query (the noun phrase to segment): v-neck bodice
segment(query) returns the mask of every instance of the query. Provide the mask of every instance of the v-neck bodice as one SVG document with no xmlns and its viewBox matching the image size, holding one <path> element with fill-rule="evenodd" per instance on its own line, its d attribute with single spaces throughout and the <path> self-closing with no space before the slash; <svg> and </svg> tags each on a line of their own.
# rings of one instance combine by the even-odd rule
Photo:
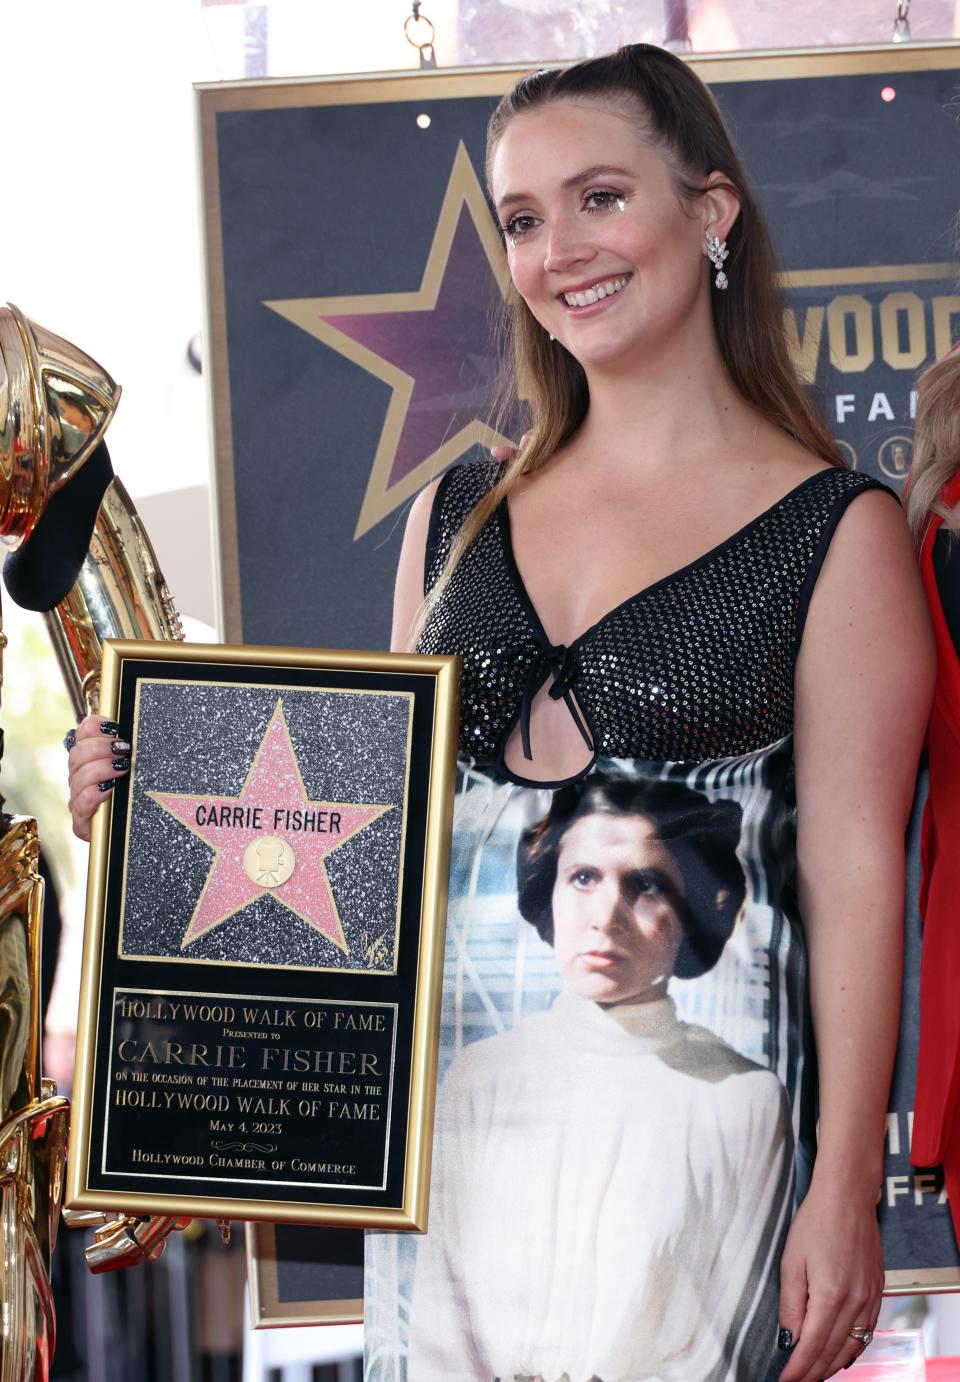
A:
<svg viewBox="0 0 960 1382">
<path fill-rule="evenodd" d="M 512 545 L 507 505 L 501 505 L 472 543 L 430 613 L 418 643 L 419 652 L 459 654 L 463 660 L 460 747 L 475 762 L 502 767 L 506 742 L 518 721 L 529 750 L 529 707 L 542 686 L 567 705 L 596 756 L 685 762 L 754 752 L 791 732 L 794 664 L 813 587 L 834 530 L 849 501 L 868 488 L 885 488 L 861 473 L 833 468 L 815 473 L 721 544 L 613 608 L 568 646 L 550 644 L 520 574 Z M 497 480 L 498 465 L 482 462 L 452 468 L 443 478 L 435 496 L 427 545 L 424 589 L 428 593 L 444 568 L 454 537 L 472 508 Z"/>
</svg>

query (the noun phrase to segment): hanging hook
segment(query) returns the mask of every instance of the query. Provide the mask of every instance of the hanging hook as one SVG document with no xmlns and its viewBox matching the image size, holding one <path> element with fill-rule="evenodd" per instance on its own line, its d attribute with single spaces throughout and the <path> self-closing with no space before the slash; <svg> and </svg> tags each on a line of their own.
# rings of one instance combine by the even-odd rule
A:
<svg viewBox="0 0 960 1382">
<path fill-rule="evenodd" d="M 911 5 L 911 0 L 897 0 L 896 11 L 892 35 L 892 42 L 897 43 L 909 42 L 912 38 L 909 16 Z"/>
<path fill-rule="evenodd" d="M 404 24 L 404 35 L 408 43 L 418 49 L 421 69 L 435 69 L 437 65 L 434 43 L 435 37 L 435 26 L 427 16 L 420 13 L 422 0 L 412 0 L 412 12 L 407 17 Z M 413 36 L 412 29 L 421 25 L 426 26 L 428 36 L 420 38 Z"/>
</svg>

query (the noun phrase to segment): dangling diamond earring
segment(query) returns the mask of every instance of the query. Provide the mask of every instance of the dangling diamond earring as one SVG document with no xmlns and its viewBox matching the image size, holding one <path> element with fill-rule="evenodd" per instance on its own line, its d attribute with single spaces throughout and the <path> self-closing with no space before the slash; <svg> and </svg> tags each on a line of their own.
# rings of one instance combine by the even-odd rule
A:
<svg viewBox="0 0 960 1382">
<path fill-rule="evenodd" d="M 729 254 L 725 241 L 721 241 L 717 236 L 707 232 L 706 239 L 709 259 L 717 271 L 714 281 L 716 288 L 720 290 L 727 289 L 729 280 L 723 270 L 723 265 Z"/>
</svg>

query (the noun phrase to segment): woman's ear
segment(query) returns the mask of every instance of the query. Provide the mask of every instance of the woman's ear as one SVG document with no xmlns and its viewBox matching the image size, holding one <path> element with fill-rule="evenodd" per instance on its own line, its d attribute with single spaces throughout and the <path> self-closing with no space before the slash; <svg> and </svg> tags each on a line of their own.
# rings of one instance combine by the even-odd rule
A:
<svg viewBox="0 0 960 1382">
<path fill-rule="evenodd" d="M 721 242 L 726 240 L 740 213 L 740 198 L 735 188 L 724 174 L 715 170 L 708 175 L 702 202 L 702 210 L 704 234 L 715 235 Z"/>
</svg>

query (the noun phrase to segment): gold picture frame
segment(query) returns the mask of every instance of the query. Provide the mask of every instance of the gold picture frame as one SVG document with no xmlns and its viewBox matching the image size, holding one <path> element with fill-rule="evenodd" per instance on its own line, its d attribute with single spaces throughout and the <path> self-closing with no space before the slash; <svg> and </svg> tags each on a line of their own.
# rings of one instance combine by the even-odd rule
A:
<svg viewBox="0 0 960 1382">
<path fill-rule="evenodd" d="M 131 768 L 93 819 L 67 1203 L 78 1209 L 417 1230 L 426 1228 L 457 722 L 456 658 L 281 648 L 108 641 L 104 648 L 101 713 L 120 724 L 132 742 Z M 279 844 L 294 859 L 287 868 L 259 857 Z"/>
</svg>

